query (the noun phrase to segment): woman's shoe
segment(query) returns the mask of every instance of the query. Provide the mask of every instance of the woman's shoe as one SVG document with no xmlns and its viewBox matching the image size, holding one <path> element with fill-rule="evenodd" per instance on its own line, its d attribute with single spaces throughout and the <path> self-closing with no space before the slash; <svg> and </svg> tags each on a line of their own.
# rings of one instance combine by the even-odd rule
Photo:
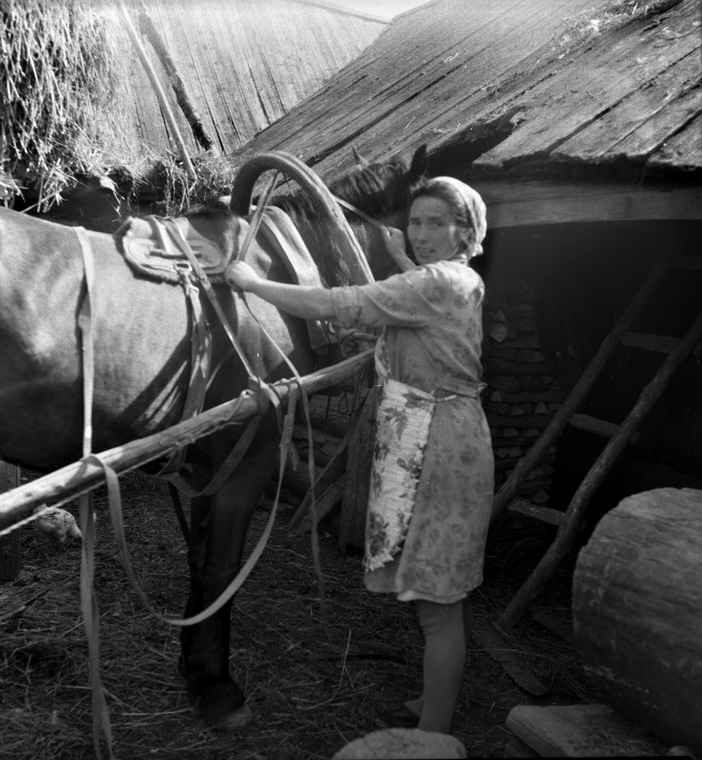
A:
<svg viewBox="0 0 702 760">
<path fill-rule="evenodd" d="M 412 711 L 403 703 L 392 705 L 383 705 L 378 707 L 378 715 L 383 721 L 391 727 L 417 728 L 420 718 L 420 716 Z"/>
</svg>

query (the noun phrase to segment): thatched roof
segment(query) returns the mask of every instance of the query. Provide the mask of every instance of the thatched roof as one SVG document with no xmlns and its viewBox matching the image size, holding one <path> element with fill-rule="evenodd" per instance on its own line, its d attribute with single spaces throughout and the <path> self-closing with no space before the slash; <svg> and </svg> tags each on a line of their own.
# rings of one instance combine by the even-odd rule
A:
<svg viewBox="0 0 702 760">
<path fill-rule="evenodd" d="M 251 141 L 237 157 L 238 162 L 258 152 L 282 148 L 303 158 L 328 180 L 352 164 L 351 144 L 369 158 L 382 159 L 399 152 L 407 155 L 424 141 L 428 145 L 434 173 L 462 174 L 483 185 L 487 195 L 510 203 L 525 196 L 524 180 L 549 184 L 552 197 L 555 176 L 572 183 L 592 170 L 639 182 L 652 177 L 689 183 L 702 169 L 701 29 L 698 0 L 662 0 L 646 3 L 601 0 L 583 12 L 581 0 L 495 0 L 488 4 L 463 0 L 436 0 L 398 18 L 382 36 L 313 95 Z M 687 214 L 698 195 L 686 202 Z"/>
</svg>

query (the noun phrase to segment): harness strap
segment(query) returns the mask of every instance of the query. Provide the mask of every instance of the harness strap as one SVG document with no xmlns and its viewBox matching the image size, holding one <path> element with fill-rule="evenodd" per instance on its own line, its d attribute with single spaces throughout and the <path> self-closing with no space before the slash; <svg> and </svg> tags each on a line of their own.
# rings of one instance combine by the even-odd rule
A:
<svg viewBox="0 0 702 760">
<path fill-rule="evenodd" d="M 211 495 L 219 489 L 236 468 L 246 452 L 254 437 L 262 418 L 261 414 L 257 414 L 248 423 L 244 431 L 230 453 L 206 487 L 200 490 L 193 488 L 176 473 L 168 473 L 158 476 L 177 488 L 185 496 L 191 498 L 204 495 Z"/>
<path fill-rule="evenodd" d="M 243 259 L 249 247 L 255 238 L 257 234 L 270 198 L 274 189 L 279 173 L 280 172 L 276 171 L 269 183 L 257 207 L 242 245 L 234 259 L 236 261 Z"/>
<path fill-rule="evenodd" d="M 91 454 L 88 458 L 100 465 L 104 471 L 111 517 L 115 537 L 121 562 L 131 584 L 142 603 L 151 614 L 167 624 L 183 627 L 200 623 L 222 608 L 234 595 L 245 581 L 263 552 L 271 534 L 277 512 L 282 485 L 284 465 L 291 442 L 295 416 L 295 409 L 298 391 L 296 385 L 290 388 L 288 408 L 283 427 L 283 433 L 280 448 L 280 461 L 279 476 L 276 497 L 266 526 L 250 556 L 232 581 L 215 601 L 199 613 L 188 618 L 168 618 L 155 609 L 139 585 L 132 568 L 125 536 L 118 474 L 96 454 Z"/>
<path fill-rule="evenodd" d="M 100 746 L 101 731 L 105 738 L 109 757 L 114 758 L 110 719 L 100 674 L 99 611 L 94 588 L 95 562 L 95 519 L 91 493 L 79 495 L 80 522 L 82 534 L 80 586 L 81 590 L 81 605 L 89 652 L 90 676 L 92 700 L 92 724 L 94 748 L 98 760 L 102 757 Z M 94 287 L 94 263 L 92 251 L 86 230 L 76 226 L 75 230 L 82 252 L 85 284 L 86 288 L 80 307 L 78 322 L 81 338 L 83 389 L 83 435 L 82 448 L 84 458 L 92 451 L 92 413 L 94 386 L 94 333 L 92 317 L 92 307 Z"/>
<path fill-rule="evenodd" d="M 190 419 L 201 412 L 204 404 L 211 363 L 212 349 L 211 333 L 200 302 L 199 291 L 192 283 L 187 271 L 181 267 L 177 267 L 190 315 L 191 331 L 191 369 L 187 393 L 181 420 Z M 155 476 L 166 480 L 171 476 L 176 477 L 183 465 L 186 451 L 186 447 L 175 450 Z"/>
<path fill-rule="evenodd" d="M 238 341 L 234 330 L 227 316 L 222 307 L 210 281 L 196 257 L 177 223 L 172 219 L 164 219 L 163 223 L 169 231 L 173 239 L 188 260 L 200 284 L 219 318 L 226 333 L 247 373 L 250 378 L 255 378 L 255 374 Z"/>
<path fill-rule="evenodd" d="M 178 488 L 182 493 L 191 498 L 202 495 L 210 495 L 217 491 L 238 465 L 254 437 L 263 414 L 267 408 L 267 403 L 261 405 L 258 413 L 248 424 L 244 432 L 209 484 L 202 490 L 195 490 L 178 475 L 186 451 L 182 448 L 166 465 L 158 475 Z M 221 305 L 212 285 L 175 220 L 171 219 L 164 219 L 163 224 L 175 243 L 186 257 L 202 288 L 207 295 L 221 323 L 248 375 L 251 382 L 259 383 L 237 339 L 233 328 Z M 192 373 L 196 373 L 201 396 L 193 396 L 193 404 L 203 404 L 209 368 L 209 359 L 204 365 L 198 354 L 193 356 Z M 193 289 L 187 291 L 194 309 L 196 301 L 198 312 L 200 307 L 197 290 L 189 286 Z M 211 345 L 208 345 L 208 353 L 211 357 Z M 208 344 L 212 342 L 208 332 Z M 186 279 L 188 274 L 182 274 Z"/>
<path fill-rule="evenodd" d="M 361 210 L 344 200 L 336 196 L 333 196 L 335 201 L 341 206 L 359 216 L 377 228 L 381 230 L 385 229 L 385 225 L 384 225 Z"/>
</svg>

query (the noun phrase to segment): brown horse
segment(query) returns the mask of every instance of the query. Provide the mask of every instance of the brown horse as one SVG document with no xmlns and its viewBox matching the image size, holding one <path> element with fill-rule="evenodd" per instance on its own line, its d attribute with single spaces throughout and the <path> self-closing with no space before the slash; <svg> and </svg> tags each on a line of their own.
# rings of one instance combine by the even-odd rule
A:
<svg viewBox="0 0 702 760">
<path fill-rule="evenodd" d="M 75 230 L 0 208 L 0 458 L 35 470 L 50 471 L 80 459 L 83 430 L 83 387 L 80 334 L 76 323 L 84 291 L 84 265 Z M 120 235 L 88 232 L 95 263 L 92 318 L 95 341 L 95 387 L 93 403 L 93 450 L 98 452 L 165 429 L 180 420 L 188 387 L 191 357 L 188 311 L 182 289 L 177 284 L 159 283 L 135 273 L 122 256 Z M 216 599 L 238 571 L 248 523 L 274 469 L 280 434 L 274 412 L 266 412 L 240 465 L 215 494 L 192 499 L 189 553 L 191 583 L 185 614 L 192 617 Z M 246 699 L 229 674 L 230 602 L 202 623 L 181 629 L 182 664 L 192 702 L 207 725 L 225 728 L 237 725 Z M 214 287 L 254 373 L 268 383 L 292 374 L 259 326 L 263 325 L 302 375 L 313 370 L 315 361 L 305 324 L 256 298 L 248 298 L 249 310 L 224 286 Z M 400 160 L 358 168 L 329 188 L 334 194 L 381 221 L 399 226 L 401 213 L 407 208 L 409 188 L 425 170 L 426 152 L 420 148 L 408 171 Z M 206 298 L 201 298 L 212 332 L 212 366 L 218 368 L 206 392 L 205 409 L 237 397 L 247 384 L 247 374 Z M 203 210 L 188 214 L 188 223 L 228 255 L 241 232 L 240 215 L 247 212 L 255 176 L 239 173 L 232 195 L 231 209 Z M 328 284 L 344 284 L 332 269 L 329 234 L 305 195 L 299 193 L 273 200 L 290 214 Z M 193 444 L 188 450 L 196 487 L 207 482 L 232 449 L 241 428 L 231 425 Z M 387 258 L 378 232 L 358 217 L 348 217 L 377 277 L 387 273 Z M 285 268 L 261 246 L 255 245 L 250 262 L 269 278 L 289 282 Z"/>
</svg>

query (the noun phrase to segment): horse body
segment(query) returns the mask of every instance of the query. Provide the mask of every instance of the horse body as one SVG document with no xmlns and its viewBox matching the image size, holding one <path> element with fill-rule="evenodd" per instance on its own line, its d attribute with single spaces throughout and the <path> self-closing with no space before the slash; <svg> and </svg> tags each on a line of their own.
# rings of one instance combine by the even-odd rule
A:
<svg viewBox="0 0 702 760">
<path fill-rule="evenodd" d="M 50 471 L 82 457 L 83 393 L 81 338 L 77 320 L 85 290 L 83 257 L 75 230 L 0 208 L 0 458 L 40 471 Z M 120 237 L 92 231 L 88 235 L 96 267 L 91 301 L 95 354 L 95 386 L 93 404 L 93 450 L 101 451 L 165 429 L 181 419 L 189 383 L 191 355 L 188 308 L 180 285 L 159 283 L 135 273 L 122 257 Z M 195 615 L 215 600 L 239 570 L 249 520 L 274 470 L 280 431 L 272 408 L 262 417 L 254 438 L 239 466 L 215 494 L 192 498 L 188 558 L 192 581 L 184 615 Z M 302 375 L 314 370 L 315 361 L 304 322 L 277 311 L 274 307 L 250 294 L 245 301 L 222 285 L 215 288 L 254 374 L 269 383 L 292 374 L 281 353 L 285 354 Z M 244 704 L 244 696 L 229 674 L 230 602 L 202 623 L 181 629 L 182 665 L 192 702 L 207 724 L 227 728 L 228 721 Z M 213 377 L 204 400 L 206 409 L 236 397 L 248 386 L 248 375 L 206 298 L 201 299 L 212 333 Z M 240 426 L 228 426 L 188 447 L 195 488 L 203 487 L 231 451 L 241 431 Z M 229 254 L 241 235 L 239 218 L 228 212 L 189 216 L 190 223 Z M 247 261 L 270 280 L 290 281 L 283 265 L 256 243 Z M 319 245 L 320 232 L 298 220 L 298 227 L 309 245 Z M 415 163 L 408 174 L 398 168 L 391 176 L 412 182 L 418 175 Z M 406 203 L 406 193 L 395 205 L 395 209 Z M 360 205 L 362 198 L 348 199 Z"/>
</svg>

